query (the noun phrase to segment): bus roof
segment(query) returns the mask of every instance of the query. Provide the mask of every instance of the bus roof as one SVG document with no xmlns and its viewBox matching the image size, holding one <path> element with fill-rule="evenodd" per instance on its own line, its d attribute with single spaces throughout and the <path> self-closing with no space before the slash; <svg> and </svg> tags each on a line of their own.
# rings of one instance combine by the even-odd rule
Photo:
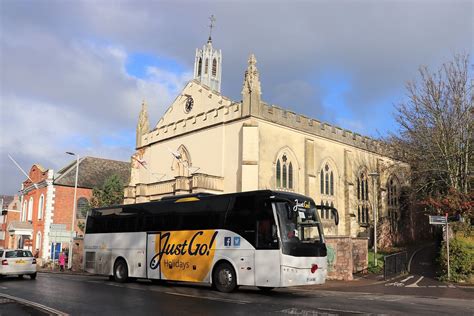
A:
<svg viewBox="0 0 474 316">
<path fill-rule="evenodd" d="M 302 199 L 309 198 L 301 194 L 290 192 L 285 191 L 267 190 L 257 190 L 255 191 L 248 191 L 232 193 L 221 194 L 201 193 L 180 195 L 168 196 L 163 197 L 159 200 L 147 202 L 138 203 L 130 204 L 114 205 L 105 207 L 95 208 L 92 210 L 97 211 L 118 208 L 134 206 L 146 205 L 161 204 L 165 202 L 175 202 L 181 199 L 189 201 L 194 197 L 196 201 L 198 200 L 218 197 L 220 198 L 225 197 L 244 196 L 248 195 L 265 196 L 272 197 L 272 196 L 285 198 L 288 199 L 295 199 L 293 198 Z"/>
</svg>

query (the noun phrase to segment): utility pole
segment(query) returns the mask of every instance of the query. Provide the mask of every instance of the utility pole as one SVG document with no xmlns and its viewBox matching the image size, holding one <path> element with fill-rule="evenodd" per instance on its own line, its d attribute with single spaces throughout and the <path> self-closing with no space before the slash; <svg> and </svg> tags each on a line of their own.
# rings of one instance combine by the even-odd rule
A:
<svg viewBox="0 0 474 316">
<path fill-rule="evenodd" d="M 76 154 L 72 152 L 66 152 L 66 154 L 74 156 L 76 156 L 76 168 L 75 179 L 74 194 L 73 207 L 72 218 L 71 231 L 71 235 L 69 247 L 68 262 L 68 269 L 72 269 L 73 247 L 75 231 L 75 222 L 76 212 L 77 200 L 76 202 L 77 194 L 78 173 L 79 169 L 79 155 Z"/>
<path fill-rule="evenodd" d="M 373 172 L 368 174 L 372 179 L 373 189 L 373 209 L 374 229 L 374 266 L 378 266 L 377 257 L 377 232 L 378 212 L 378 203 L 377 198 L 378 196 L 376 186 L 376 178 L 380 175 L 376 172 Z"/>
</svg>

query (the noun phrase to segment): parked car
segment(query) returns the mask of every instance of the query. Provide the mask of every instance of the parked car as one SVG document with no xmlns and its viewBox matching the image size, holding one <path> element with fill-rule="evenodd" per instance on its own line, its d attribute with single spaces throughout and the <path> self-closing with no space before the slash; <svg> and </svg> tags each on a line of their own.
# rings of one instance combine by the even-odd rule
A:
<svg viewBox="0 0 474 316">
<path fill-rule="evenodd" d="M 29 275 L 31 279 L 35 279 L 37 275 L 37 271 L 36 260 L 30 250 L 12 249 L 0 249 L 0 277 L 8 275 L 18 275 L 21 279 L 25 274 Z"/>
</svg>

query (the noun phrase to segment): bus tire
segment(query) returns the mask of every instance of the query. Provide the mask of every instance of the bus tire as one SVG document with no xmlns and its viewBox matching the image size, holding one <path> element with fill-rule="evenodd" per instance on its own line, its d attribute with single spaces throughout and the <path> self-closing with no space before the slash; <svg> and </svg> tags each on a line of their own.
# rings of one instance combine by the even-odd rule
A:
<svg viewBox="0 0 474 316">
<path fill-rule="evenodd" d="M 123 283 L 127 281 L 128 279 L 128 267 L 124 259 L 119 259 L 115 262 L 114 267 L 114 278 L 116 282 Z"/>
<path fill-rule="evenodd" d="M 213 274 L 213 286 L 219 291 L 224 293 L 228 293 L 233 291 L 237 288 L 236 275 L 234 269 L 230 263 L 226 262 L 222 262 L 214 269 Z"/>
</svg>

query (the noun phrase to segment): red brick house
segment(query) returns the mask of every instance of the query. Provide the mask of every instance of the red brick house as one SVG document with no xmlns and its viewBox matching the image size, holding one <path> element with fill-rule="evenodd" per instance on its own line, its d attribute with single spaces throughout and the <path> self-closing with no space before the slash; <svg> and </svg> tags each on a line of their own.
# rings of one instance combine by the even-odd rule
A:
<svg viewBox="0 0 474 316">
<path fill-rule="evenodd" d="M 15 196 L 0 196 L 0 206 L 1 211 L 0 218 L 0 248 L 12 248 L 14 244 L 9 237 L 7 223 L 12 222 L 19 221 L 20 217 L 20 205 L 19 198 L 16 194 Z"/>
<path fill-rule="evenodd" d="M 33 165 L 29 172 L 29 178 L 23 182 L 20 194 L 20 216 L 19 221 L 8 221 L 7 226 L 8 233 L 14 241 L 14 246 L 29 249 L 34 252 L 38 251 L 38 256 L 43 263 L 50 260 L 52 254 L 56 257 L 52 250 L 53 243 L 57 250 L 69 248 L 74 203 L 77 203 L 74 230 L 74 235 L 80 239 L 83 233 L 78 224 L 84 221 L 84 214 L 83 210 L 92 196 L 92 188 L 101 187 L 107 178 L 115 174 L 119 176 L 124 184 L 128 184 L 130 173 L 130 163 L 100 158 L 88 157 L 79 158 L 79 168 L 76 201 L 74 201 L 74 189 L 76 170 L 76 164 L 75 160 L 54 174 L 53 169 L 46 169 L 37 164 Z"/>
</svg>

